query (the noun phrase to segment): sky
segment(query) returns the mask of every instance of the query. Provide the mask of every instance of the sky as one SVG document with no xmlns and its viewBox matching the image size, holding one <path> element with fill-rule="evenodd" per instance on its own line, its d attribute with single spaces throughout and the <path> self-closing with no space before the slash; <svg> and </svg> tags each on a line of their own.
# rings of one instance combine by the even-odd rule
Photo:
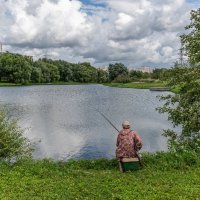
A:
<svg viewBox="0 0 200 200">
<path fill-rule="evenodd" d="M 62 59 L 73 63 L 84 62 L 88 62 L 97 67 L 103 67 L 107 66 L 111 63 L 121 62 L 128 67 L 139 67 L 143 66 L 158 67 L 170 67 L 179 57 L 180 42 L 179 36 L 185 32 L 184 27 L 189 24 L 190 12 L 191 9 L 196 9 L 200 7 L 200 0 L 33 0 L 0 0 L 0 41 L 3 45 L 3 50 L 26 55 L 31 55 L 35 59 L 46 57 L 53 59 Z"/>
</svg>

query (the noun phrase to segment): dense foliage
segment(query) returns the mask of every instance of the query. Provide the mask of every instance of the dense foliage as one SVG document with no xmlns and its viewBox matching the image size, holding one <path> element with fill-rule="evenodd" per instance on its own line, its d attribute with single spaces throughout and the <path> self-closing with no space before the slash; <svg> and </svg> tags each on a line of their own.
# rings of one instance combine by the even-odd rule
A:
<svg viewBox="0 0 200 200">
<path fill-rule="evenodd" d="M 200 152 L 200 62 L 200 50 L 199 46 L 200 24 L 200 8 L 196 11 L 191 11 L 191 19 L 192 21 L 190 25 L 185 28 L 187 29 L 192 28 L 191 32 L 182 36 L 182 42 L 183 46 L 186 50 L 189 60 L 189 66 L 183 66 L 176 64 L 174 68 L 169 71 L 170 77 L 168 80 L 171 87 L 178 89 L 178 93 L 161 98 L 166 101 L 163 107 L 158 110 L 163 113 L 165 112 L 169 114 L 169 120 L 173 122 L 174 127 L 179 127 L 180 131 L 168 130 L 163 134 L 169 138 L 169 146 L 170 150 L 181 151 L 193 150 L 194 151 Z"/>
<path fill-rule="evenodd" d="M 28 57 L 17 54 L 4 53 L 0 58 L 0 80 L 1 80 L 14 83 L 20 83 L 25 84 L 29 82 L 30 82 L 31 78 L 32 64 L 32 62 Z"/>
<path fill-rule="evenodd" d="M 44 58 L 36 61 L 33 61 L 31 57 L 6 52 L 1 55 L 0 60 L 0 81 L 4 82 L 17 83 L 25 84 L 32 83 L 48 83 L 60 81 L 67 82 L 72 82 L 95 83 L 102 83 L 108 81 L 108 73 L 102 69 L 98 69 L 90 65 L 90 63 L 81 63 L 75 64 L 71 63 L 61 60 L 53 60 Z"/>
<path fill-rule="evenodd" d="M 9 119 L 8 118 L 3 111 L 0 111 L 0 160 L 9 160 L 15 158 L 15 159 L 24 157 L 25 156 L 30 156 L 32 151 L 30 143 L 22 134 L 23 132 L 18 126 L 16 122 L 16 121 Z"/>
<path fill-rule="evenodd" d="M 181 41 L 183 45 L 183 50 L 185 50 L 187 55 L 189 59 L 189 63 L 193 65 L 199 64 L 200 62 L 200 42 L 199 44 L 200 36 L 200 7 L 199 9 L 191 11 L 191 16 L 190 18 L 191 22 L 189 25 L 185 27 L 188 33 L 181 36 Z"/>
<path fill-rule="evenodd" d="M 114 64 L 110 64 L 108 68 L 109 78 L 110 82 L 117 83 L 127 83 L 135 81 L 145 81 L 149 79 L 150 80 L 162 80 L 162 81 L 166 79 L 168 75 L 168 70 L 165 68 L 158 68 L 154 69 L 152 73 L 148 72 L 144 72 L 140 70 L 133 69 L 129 70 L 128 69 L 126 66 L 121 63 L 116 63 Z"/>
<path fill-rule="evenodd" d="M 75 64 L 62 60 L 54 60 L 45 58 L 33 61 L 32 57 L 23 55 L 6 52 L 0 56 L 0 82 L 11 83 L 25 84 L 36 83 L 45 83 L 68 82 L 93 83 L 104 83 L 108 82 L 121 83 L 128 83 L 134 81 L 142 81 L 145 79 L 157 79 L 164 80 L 167 74 L 166 69 L 160 68 L 154 69 L 152 73 L 142 72 L 143 71 L 133 70 L 133 69 L 129 71 L 127 67 L 121 63 L 110 64 L 107 71 L 105 70 L 91 66 L 91 64 L 87 62 Z"/>
<path fill-rule="evenodd" d="M 164 134 L 166 136 L 169 138 L 169 146 L 171 150 L 191 150 L 200 151 L 200 67 L 184 67 L 179 65 L 171 69 L 171 78 L 168 85 L 172 87 L 178 87 L 178 93 L 167 95 L 169 96 L 163 96 L 161 99 L 166 101 L 163 107 L 158 110 L 161 112 L 167 112 L 169 116 L 169 120 L 173 123 L 174 127 L 179 127 L 180 132 L 172 130 L 166 130 Z"/>
<path fill-rule="evenodd" d="M 108 68 L 109 76 L 110 81 L 112 81 L 116 79 L 117 78 L 119 78 L 119 76 L 124 77 L 128 76 L 128 68 L 126 67 L 121 63 L 116 63 L 114 64 L 110 64 Z"/>
</svg>

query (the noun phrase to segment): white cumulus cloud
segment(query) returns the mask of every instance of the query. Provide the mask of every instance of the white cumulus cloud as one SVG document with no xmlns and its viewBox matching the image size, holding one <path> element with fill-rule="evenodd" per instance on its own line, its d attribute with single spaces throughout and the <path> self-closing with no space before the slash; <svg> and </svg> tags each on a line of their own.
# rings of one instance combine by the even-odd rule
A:
<svg viewBox="0 0 200 200">
<path fill-rule="evenodd" d="M 80 12 L 81 4 L 79 1 L 71 1 L 61 0 L 57 1 L 39 0 L 35 1 L 21 0 L 9 0 L 4 2 L 4 18 L 8 17 L 12 19 L 12 23 L 7 27 L 7 34 L 4 34 L 2 39 L 7 43 L 11 45 L 26 47 L 42 48 L 53 47 L 73 46 L 80 45 L 85 45 L 92 29 L 93 28 L 91 23 L 87 21 L 85 13 Z"/>
<path fill-rule="evenodd" d="M 92 5 L 84 4 L 79 0 L 4 0 L 0 0 L 0 40 L 4 45 L 4 49 L 11 51 L 27 54 L 37 57 L 47 54 L 56 59 L 65 59 L 72 62 L 90 61 L 97 66 L 103 66 L 115 62 L 122 62 L 128 66 L 150 65 L 155 66 L 168 66 L 173 64 L 179 56 L 177 51 L 180 47 L 179 39 L 179 35 L 183 33 L 185 25 L 189 24 L 189 17 L 190 5 L 184 0 L 122 0 L 94 0 Z"/>
</svg>

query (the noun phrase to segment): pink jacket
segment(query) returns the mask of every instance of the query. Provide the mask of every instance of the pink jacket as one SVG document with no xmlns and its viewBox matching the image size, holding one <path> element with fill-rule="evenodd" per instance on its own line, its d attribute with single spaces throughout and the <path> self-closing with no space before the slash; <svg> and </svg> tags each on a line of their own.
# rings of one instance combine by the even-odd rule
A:
<svg viewBox="0 0 200 200">
<path fill-rule="evenodd" d="M 117 146 L 116 151 L 116 157 L 119 161 L 122 158 L 129 158 L 136 157 L 135 152 L 136 151 L 140 150 L 142 147 L 142 141 L 140 137 L 139 137 L 135 131 L 131 131 L 130 129 L 125 129 L 121 130 L 119 134 L 118 134 L 116 146 Z"/>
</svg>

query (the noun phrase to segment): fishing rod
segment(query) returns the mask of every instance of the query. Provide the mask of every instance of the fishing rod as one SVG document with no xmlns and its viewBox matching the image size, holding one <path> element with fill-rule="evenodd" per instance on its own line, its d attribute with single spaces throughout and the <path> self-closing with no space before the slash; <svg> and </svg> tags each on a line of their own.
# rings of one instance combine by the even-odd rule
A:
<svg viewBox="0 0 200 200">
<path fill-rule="evenodd" d="M 103 118 L 107 120 L 112 127 L 120 133 L 120 132 L 113 124 L 104 114 L 97 110 L 96 111 L 103 116 Z M 136 143 L 135 136 L 133 140 L 134 140 L 134 149 L 136 157 L 137 157 L 140 164 L 142 167 L 141 159 L 136 150 Z"/>
<path fill-rule="evenodd" d="M 102 115 L 104 119 L 106 119 L 115 130 L 117 130 L 117 132 L 120 132 L 113 124 L 104 114 L 97 110 L 96 110 L 98 113 Z"/>
</svg>

